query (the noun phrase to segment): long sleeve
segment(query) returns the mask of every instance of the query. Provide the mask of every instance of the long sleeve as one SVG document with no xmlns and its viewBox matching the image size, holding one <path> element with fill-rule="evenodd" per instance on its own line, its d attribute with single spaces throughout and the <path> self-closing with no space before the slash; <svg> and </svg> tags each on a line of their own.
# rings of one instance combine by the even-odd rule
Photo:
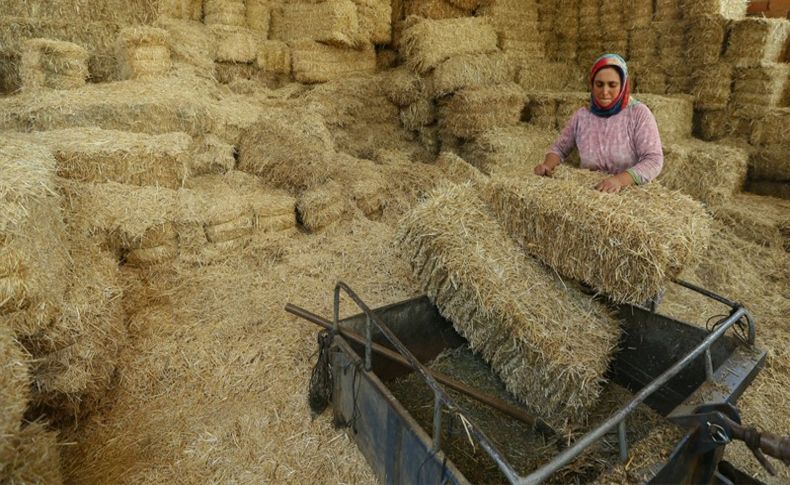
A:
<svg viewBox="0 0 790 485">
<path fill-rule="evenodd" d="M 553 145 L 549 149 L 547 153 L 557 154 L 564 163 L 565 159 L 566 159 L 576 147 L 576 139 L 578 127 L 579 111 L 584 110 L 582 109 L 574 113 L 561 132 L 559 137 Z"/>
<path fill-rule="evenodd" d="M 636 182 L 640 184 L 649 182 L 659 175 L 663 166 L 663 153 L 662 146 L 656 120 L 649 108 L 643 104 L 635 107 L 637 109 L 633 135 L 633 142 L 638 161 L 629 171 L 632 175 L 636 175 Z"/>
</svg>

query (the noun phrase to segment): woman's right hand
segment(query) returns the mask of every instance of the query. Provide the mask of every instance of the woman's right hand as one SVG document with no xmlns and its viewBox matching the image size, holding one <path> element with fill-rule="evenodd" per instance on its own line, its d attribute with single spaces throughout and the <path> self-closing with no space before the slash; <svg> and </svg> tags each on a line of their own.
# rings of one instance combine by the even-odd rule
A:
<svg viewBox="0 0 790 485">
<path fill-rule="evenodd" d="M 549 166 L 545 163 L 542 163 L 534 167 L 534 172 L 536 175 L 543 176 L 551 177 L 553 173 L 553 168 Z"/>
</svg>

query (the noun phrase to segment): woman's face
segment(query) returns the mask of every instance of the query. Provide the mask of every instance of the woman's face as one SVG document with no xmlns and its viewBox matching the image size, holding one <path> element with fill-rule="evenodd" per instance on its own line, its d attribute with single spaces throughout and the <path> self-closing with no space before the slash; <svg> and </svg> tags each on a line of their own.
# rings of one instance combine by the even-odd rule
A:
<svg viewBox="0 0 790 485">
<path fill-rule="evenodd" d="M 598 71 L 593 81 L 593 95 L 600 106 L 609 106 L 619 95 L 621 88 L 621 83 L 619 73 L 613 68 L 607 67 Z"/>
</svg>

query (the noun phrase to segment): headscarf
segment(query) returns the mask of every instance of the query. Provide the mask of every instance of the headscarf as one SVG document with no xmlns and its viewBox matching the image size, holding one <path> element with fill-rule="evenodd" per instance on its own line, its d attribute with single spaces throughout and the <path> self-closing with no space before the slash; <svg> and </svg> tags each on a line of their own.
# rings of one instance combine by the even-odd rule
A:
<svg viewBox="0 0 790 485">
<path fill-rule="evenodd" d="M 630 93 L 631 89 L 627 65 L 624 59 L 620 56 L 616 54 L 604 54 L 597 59 L 592 68 L 589 80 L 592 89 L 595 77 L 600 70 L 608 67 L 612 67 L 618 72 L 621 82 L 621 89 L 619 95 L 612 103 L 607 106 L 600 105 L 591 91 L 591 102 L 590 111 L 597 116 L 608 118 L 617 114 L 624 108 L 639 103 L 630 97 Z"/>
</svg>

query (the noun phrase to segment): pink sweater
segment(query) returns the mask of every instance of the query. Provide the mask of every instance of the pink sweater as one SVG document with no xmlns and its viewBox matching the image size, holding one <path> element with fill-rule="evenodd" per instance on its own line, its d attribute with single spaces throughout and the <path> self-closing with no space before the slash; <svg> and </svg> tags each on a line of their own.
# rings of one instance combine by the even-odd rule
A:
<svg viewBox="0 0 790 485">
<path fill-rule="evenodd" d="M 618 114 L 608 118 L 598 117 L 585 108 L 577 110 L 563 129 L 557 141 L 550 147 L 549 152 L 557 155 L 564 161 L 570 154 L 574 148 L 578 148 L 582 168 L 614 174 L 618 174 L 627 171 L 633 176 L 638 184 L 646 183 L 654 179 L 661 171 L 663 164 L 663 154 L 661 142 L 655 118 L 647 106 L 641 103 L 627 107 Z"/>
</svg>

